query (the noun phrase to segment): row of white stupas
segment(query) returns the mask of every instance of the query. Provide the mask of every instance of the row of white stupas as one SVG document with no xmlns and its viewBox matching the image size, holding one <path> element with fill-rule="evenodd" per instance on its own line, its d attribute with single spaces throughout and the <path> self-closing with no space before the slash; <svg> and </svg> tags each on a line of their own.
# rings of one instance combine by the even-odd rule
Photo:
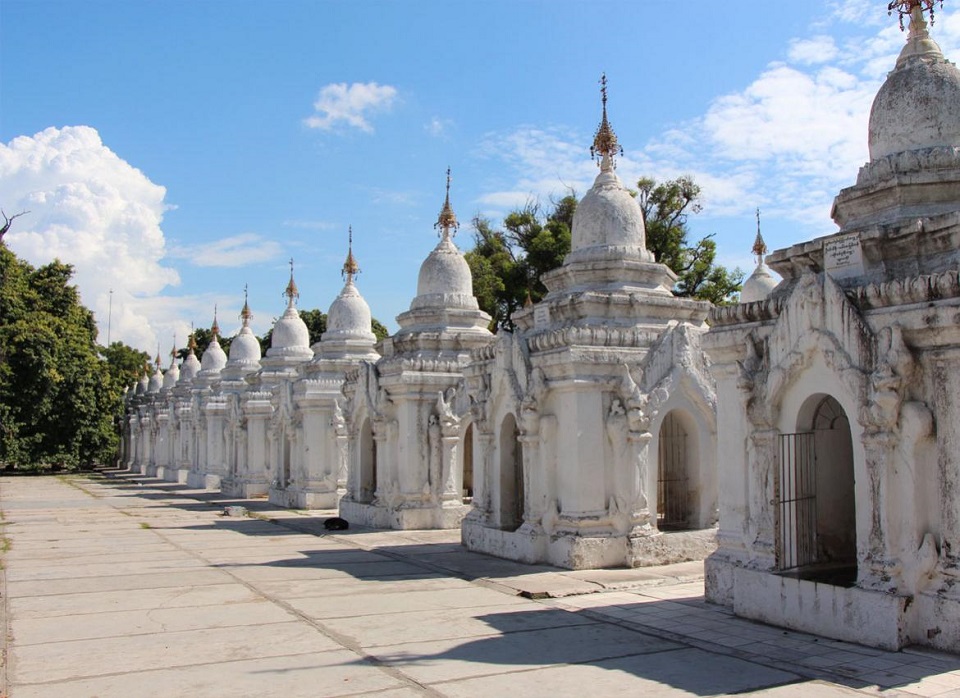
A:
<svg viewBox="0 0 960 698">
<path fill-rule="evenodd" d="M 911 17 L 907 44 L 875 101 L 870 120 L 870 161 L 833 205 L 840 232 L 777 251 L 766 260 L 784 279 L 777 285 L 764 263 L 765 245 L 757 235 L 758 268 L 744 285 L 739 304 L 721 307 L 672 295 L 676 276 L 646 249 L 642 211 L 614 173 L 619 146 L 607 119 L 605 81 L 602 119 L 592 147 L 601 171 L 575 211 L 570 255 L 542 279 L 549 291 L 542 301 L 515 313 L 516 332 L 492 335 L 472 293 L 470 269 L 450 238 L 458 226 L 447 196 L 437 225 L 442 239 L 421 267 L 417 292 L 395 335 L 375 344 L 368 308 L 353 283 L 357 262 L 348 254 L 345 287 L 329 310 L 327 331 L 313 348 L 296 310 L 292 275 L 287 310 L 274 328 L 271 348 L 263 358 L 248 326 L 249 312 L 227 360 L 215 339 L 199 363 L 194 355 L 141 383 L 129 404 L 124 457 L 132 470 L 244 497 L 263 495 L 284 506 L 336 509 L 352 524 L 399 528 L 461 528 L 466 547 L 513 559 L 582 568 L 648 565 L 706 557 L 706 597 L 746 617 L 891 649 L 916 642 L 960 651 L 960 73 L 929 36 L 924 16 L 933 0 L 904 0 L 892 6 Z"/>
</svg>

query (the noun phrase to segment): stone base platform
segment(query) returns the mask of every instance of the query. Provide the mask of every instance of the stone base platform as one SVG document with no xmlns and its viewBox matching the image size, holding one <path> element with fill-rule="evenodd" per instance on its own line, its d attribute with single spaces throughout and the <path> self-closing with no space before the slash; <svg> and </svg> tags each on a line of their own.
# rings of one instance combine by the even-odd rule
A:
<svg viewBox="0 0 960 698">
<path fill-rule="evenodd" d="M 342 499 L 339 504 L 340 516 L 349 522 L 370 527 L 400 530 L 455 529 L 460 526 L 463 519 L 470 510 L 470 506 L 466 505 L 424 507 L 392 509 L 374 504 L 362 503 Z"/>
</svg>

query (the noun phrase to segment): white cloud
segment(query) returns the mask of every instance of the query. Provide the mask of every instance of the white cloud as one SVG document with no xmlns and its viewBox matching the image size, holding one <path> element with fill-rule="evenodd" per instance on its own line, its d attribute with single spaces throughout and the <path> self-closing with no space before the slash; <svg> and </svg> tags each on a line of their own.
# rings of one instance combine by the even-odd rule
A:
<svg viewBox="0 0 960 698">
<path fill-rule="evenodd" d="M 177 271 L 161 263 L 167 251 L 161 225 L 165 211 L 171 209 L 165 202 L 166 191 L 105 146 L 96 130 L 85 125 L 48 129 L 34 135 L 17 137 L 7 144 L 0 143 L 0 200 L 7 211 L 30 210 L 30 214 L 19 218 L 5 240 L 14 251 L 34 264 L 45 264 L 56 257 L 75 266 L 74 281 L 81 291 L 82 301 L 96 313 L 101 341 L 106 341 L 112 288 L 113 296 L 111 337 L 146 349 L 155 343 L 158 331 L 152 326 L 147 299 L 157 297 L 164 289 L 181 283 Z"/>
<path fill-rule="evenodd" d="M 374 131 L 368 119 L 374 113 L 389 111 L 397 99 L 398 90 L 393 86 L 371 83 L 333 83 L 322 87 L 314 104 L 315 114 L 307 118 L 304 122 L 308 127 L 324 130 L 331 130 L 340 123 L 369 133 Z"/>
<path fill-rule="evenodd" d="M 791 62 L 806 64 L 814 64 L 830 62 L 837 57 L 839 51 L 832 36 L 819 35 L 808 39 L 794 39 L 790 45 L 788 55 Z"/>
<path fill-rule="evenodd" d="M 198 245 L 182 245 L 175 248 L 169 256 L 187 260 L 197 267 L 241 267 L 274 259 L 283 252 L 282 246 L 275 241 L 266 239 L 256 234 L 246 233 Z"/>
<path fill-rule="evenodd" d="M 452 120 L 434 116 L 430 120 L 424 127 L 424 130 L 433 137 L 440 138 L 445 137 L 453 124 Z"/>
</svg>

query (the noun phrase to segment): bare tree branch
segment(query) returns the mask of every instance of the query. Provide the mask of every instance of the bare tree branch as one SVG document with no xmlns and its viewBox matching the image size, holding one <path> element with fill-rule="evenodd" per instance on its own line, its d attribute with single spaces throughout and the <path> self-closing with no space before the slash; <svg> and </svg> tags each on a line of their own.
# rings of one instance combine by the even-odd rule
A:
<svg viewBox="0 0 960 698">
<path fill-rule="evenodd" d="M 4 235 L 9 231 L 14 220 L 19 217 L 30 213 L 30 211 L 23 210 L 20 212 L 9 217 L 0 208 L 0 213 L 4 220 L 2 227 L 0 227 L 0 242 L 2 242 Z"/>
</svg>

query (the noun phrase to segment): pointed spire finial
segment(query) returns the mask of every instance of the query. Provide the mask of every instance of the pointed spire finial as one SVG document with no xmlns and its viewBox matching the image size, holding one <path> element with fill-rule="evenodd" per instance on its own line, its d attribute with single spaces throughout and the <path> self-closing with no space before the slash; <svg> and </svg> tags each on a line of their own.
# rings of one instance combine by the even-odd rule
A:
<svg viewBox="0 0 960 698">
<path fill-rule="evenodd" d="M 901 31 L 905 30 L 903 18 L 909 16 L 911 33 L 925 29 L 924 13 L 929 12 L 931 26 L 935 21 L 935 7 L 938 3 L 942 9 L 943 0 L 891 0 L 888 4 L 888 16 L 897 11 Z"/>
<path fill-rule="evenodd" d="M 346 279 L 347 283 L 352 283 L 354 276 L 360 273 L 360 268 L 352 252 L 352 226 L 348 226 L 348 254 L 342 269 L 342 277 Z"/>
<path fill-rule="evenodd" d="M 211 329 L 212 341 L 215 341 L 219 338 L 220 330 L 217 319 L 217 304 L 215 304 L 213 324 L 212 323 Z"/>
<path fill-rule="evenodd" d="M 173 339 L 173 344 L 172 348 L 170 352 L 171 362 L 171 367 L 173 364 L 177 356 L 177 344 L 176 335 L 174 332 Z"/>
<path fill-rule="evenodd" d="M 249 326 L 249 321 L 253 318 L 248 302 L 248 285 L 245 283 L 244 294 L 244 304 L 240 314 L 243 326 L 245 327 Z"/>
<path fill-rule="evenodd" d="M 299 298 L 299 292 L 294 279 L 294 261 L 292 257 L 289 261 L 290 269 L 290 279 L 287 286 L 282 294 L 288 298 L 288 307 L 293 307 L 295 300 Z"/>
<path fill-rule="evenodd" d="M 448 166 L 447 172 L 446 189 L 446 195 L 445 200 L 437 221 L 435 225 L 435 229 L 439 228 L 441 237 L 445 239 L 455 236 L 460 226 L 452 209 L 450 202 L 450 196 L 451 170 Z"/>
<path fill-rule="evenodd" d="M 157 370 L 159 370 L 161 365 L 160 343 L 158 342 L 157 348 L 157 352 L 155 360 L 155 365 Z"/>
<path fill-rule="evenodd" d="M 198 346 L 195 336 L 195 329 L 193 323 L 191 323 L 191 332 L 188 340 L 188 344 L 189 354 L 194 354 Z"/>
<path fill-rule="evenodd" d="M 757 258 L 758 264 L 762 264 L 764 260 L 764 256 L 767 254 L 768 250 L 761 233 L 760 216 L 760 209 L 756 208 L 757 232 L 752 251 Z"/>
<path fill-rule="evenodd" d="M 602 117 L 601 122 L 596 131 L 593 143 L 590 149 L 591 157 L 596 160 L 601 171 L 608 171 L 616 168 L 615 158 L 618 155 L 623 155 L 623 150 L 619 143 L 607 116 L 607 80 L 604 72 L 600 78 L 602 103 Z"/>
</svg>

